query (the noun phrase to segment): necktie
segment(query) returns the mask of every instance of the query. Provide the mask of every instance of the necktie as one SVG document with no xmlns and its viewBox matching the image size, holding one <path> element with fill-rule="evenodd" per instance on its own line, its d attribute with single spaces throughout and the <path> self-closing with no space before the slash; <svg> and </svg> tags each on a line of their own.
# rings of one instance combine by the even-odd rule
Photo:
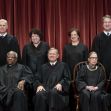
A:
<svg viewBox="0 0 111 111">
<path fill-rule="evenodd" d="M 110 33 L 107 33 L 107 36 L 110 36 Z"/>
<path fill-rule="evenodd" d="M 50 65 L 53 66 L 54 66 L 54 62 L 53 64 Z"/>
</svg>

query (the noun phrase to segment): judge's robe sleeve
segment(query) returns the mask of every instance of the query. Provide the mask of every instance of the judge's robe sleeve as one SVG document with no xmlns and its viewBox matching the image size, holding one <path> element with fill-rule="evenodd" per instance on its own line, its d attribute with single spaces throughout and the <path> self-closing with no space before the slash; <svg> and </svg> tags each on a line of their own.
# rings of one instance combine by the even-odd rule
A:
<svg viewBox="0 0 111 111">
<path fill-rule="evenodd" d="M 100 58 L 100 52 L 101 48 L 100 45 L 100 41 L 99 36 L 96 36 L 93 40 L 92 45 L 92 49 L 91 50 L 96 52 L 98 56 L 99 60 Z"/>
<path fill-rule="evenodd" d="M 33 74 L 31 70 L 28 66 L 23 66 L 22 73 L 22 78 L 21 76 L 20 80 L 25 80 L 25 82 L 30 83 L 34 82 L 33 81 Z"/>
<path fill-rule="evenodd" d="M 78 72 L 77 75 L 76 79 L 76 83 L 77 89 L 79 92 L 87 86 L 87 83 L 85 81 L 85 74 L 86 72 L 84 67 L 81 67 Z"/>
<path fill-rule="evenodd" d="M 64 62 L 68 61 L 65 59 L 67 59 L 66 54 L 66 47 L 64 47 L 63 52 L 62 61 Z"/>
<path fill-rule="evenodd" d="M 27 49 L 25 45 L 22 52 L 22 63 L 25 65 L 27 65 Z"/>
<path fill-rule="evenodd" d="M 9 51 L 12 51 L 10 50 L 17 52 L 18 56 L 18 62 L 21 63 L 21 58 L 20 49 L 18 41 L 16 37 L 13 37 L 10 42 L 10 46 L 9 49 L 10 47 Z"/>
<path fill-rule="evenodd" d="M 62 85 L 63 89 L 63 91 L 68 93 L 69 92 L 69 88 L 71 80 L 71 76 L 69 75 L 71 75 L 68 67 L 67 64 L 64 63 L 63 76 L 63 77 L 60 81 L 59 83 Z"/>
<path fill-rule="evenodd" d="M 0 101 L 2 101 L 5 96 L 6 96 L 8 92 L 7 93 L 8 90 L 6 86 L 5 86 L 1 80 L 2 77 L 0 75 Z"/>
<path fill-rule="evenodd" d="M 104 70 L 102 69 L 104 68 L 99 68 L 99 74 L 100 72 L 99 80 L 97 86 L 100 90 L 104 88 L 105 83 L 106 79 L 106 74 Z"/>
<path fill-rule="evenodd" d="M 34 82 L 33 87 L 34 85 L 34 90 L 36 90 L 38 86 L 42 85 L 42 66 L 37 73 L 36 73 L 34 78 Z"/>
<path fill-rule="evenodd" d="M 88 55 L 88 48 L 85 46 L 83 54 L 83 61 L 87 61 Z"/>
</svg>

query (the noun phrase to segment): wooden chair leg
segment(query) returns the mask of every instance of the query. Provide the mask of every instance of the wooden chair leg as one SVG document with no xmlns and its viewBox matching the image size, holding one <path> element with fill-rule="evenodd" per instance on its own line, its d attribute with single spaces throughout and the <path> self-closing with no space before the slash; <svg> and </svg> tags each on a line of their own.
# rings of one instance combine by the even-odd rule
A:
<svg viewBox="0 0 111 111">
<path fill-rule="evenodd" d="M 77 97 L 76 109 L 76 111 L 79 111 L 79 97 Z"/>
</svg>

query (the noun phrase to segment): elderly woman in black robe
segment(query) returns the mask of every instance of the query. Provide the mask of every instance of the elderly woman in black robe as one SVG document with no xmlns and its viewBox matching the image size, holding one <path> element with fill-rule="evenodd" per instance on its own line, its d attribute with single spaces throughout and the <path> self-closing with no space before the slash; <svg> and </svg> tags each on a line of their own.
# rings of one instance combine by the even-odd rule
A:
<svg viewBox="0 0 111 111">
<path fill-rule="evenodd" d="M 103 68 L 98 65 L 97 64 L 98 56 L 97 58 L 97 53 L 95 52 L 90 52 L 88 59 L 88 61 L 85 65 L 81 66 L 80 70 L 78 72 L 76 80 L 77 88 L 79 92 L 80 96 L 80 107 L 81 111 L 102 111 L 102 94 L 104 90 L 105 78 L 106 78 L 105 76 L 105 72 Z"/>
<path fill-rule="evenodd" d="M 3 111 L 4 109 L 4 108 L 9 110 L 7 111 L 27 111 L 27 100 L 26 96 L 24 92 L 25 88 L 25 84 L 28 82 L 29 84 L 32 80 L 32 76 L 31 78 L 32 72 L 28 67 L 27 67 L 23 65 L 17 63 L 17 59 L 18 55 L 16 52 L 12 51 L 11 51 L 7 53 L 7 64 L 1 67 L 0 70 L 0 111 Z"/>
</svg>

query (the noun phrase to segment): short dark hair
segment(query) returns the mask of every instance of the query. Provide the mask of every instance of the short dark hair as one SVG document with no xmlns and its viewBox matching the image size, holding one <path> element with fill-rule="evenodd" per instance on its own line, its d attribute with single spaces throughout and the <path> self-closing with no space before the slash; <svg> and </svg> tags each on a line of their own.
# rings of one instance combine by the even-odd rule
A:
<svg viewBox="0 0 111 111">
<path fill-rule="evenodd" d="M 75 31 L 76 33 L 77 31 L 77 34 L 80 38 L 80 32 L 78 28 L 71 28 L 68 32 L 68 36 L 71 36 L 71 32 Z"/>
<path fill-rule="evenodd" d="M 40 39 L 43 37 L 43 33 L 38 29 L 34 28 L 30 31 L 29 35 L 31 39 L 32 34 L 35 34 L 39 35 Z"/>
</svg>

